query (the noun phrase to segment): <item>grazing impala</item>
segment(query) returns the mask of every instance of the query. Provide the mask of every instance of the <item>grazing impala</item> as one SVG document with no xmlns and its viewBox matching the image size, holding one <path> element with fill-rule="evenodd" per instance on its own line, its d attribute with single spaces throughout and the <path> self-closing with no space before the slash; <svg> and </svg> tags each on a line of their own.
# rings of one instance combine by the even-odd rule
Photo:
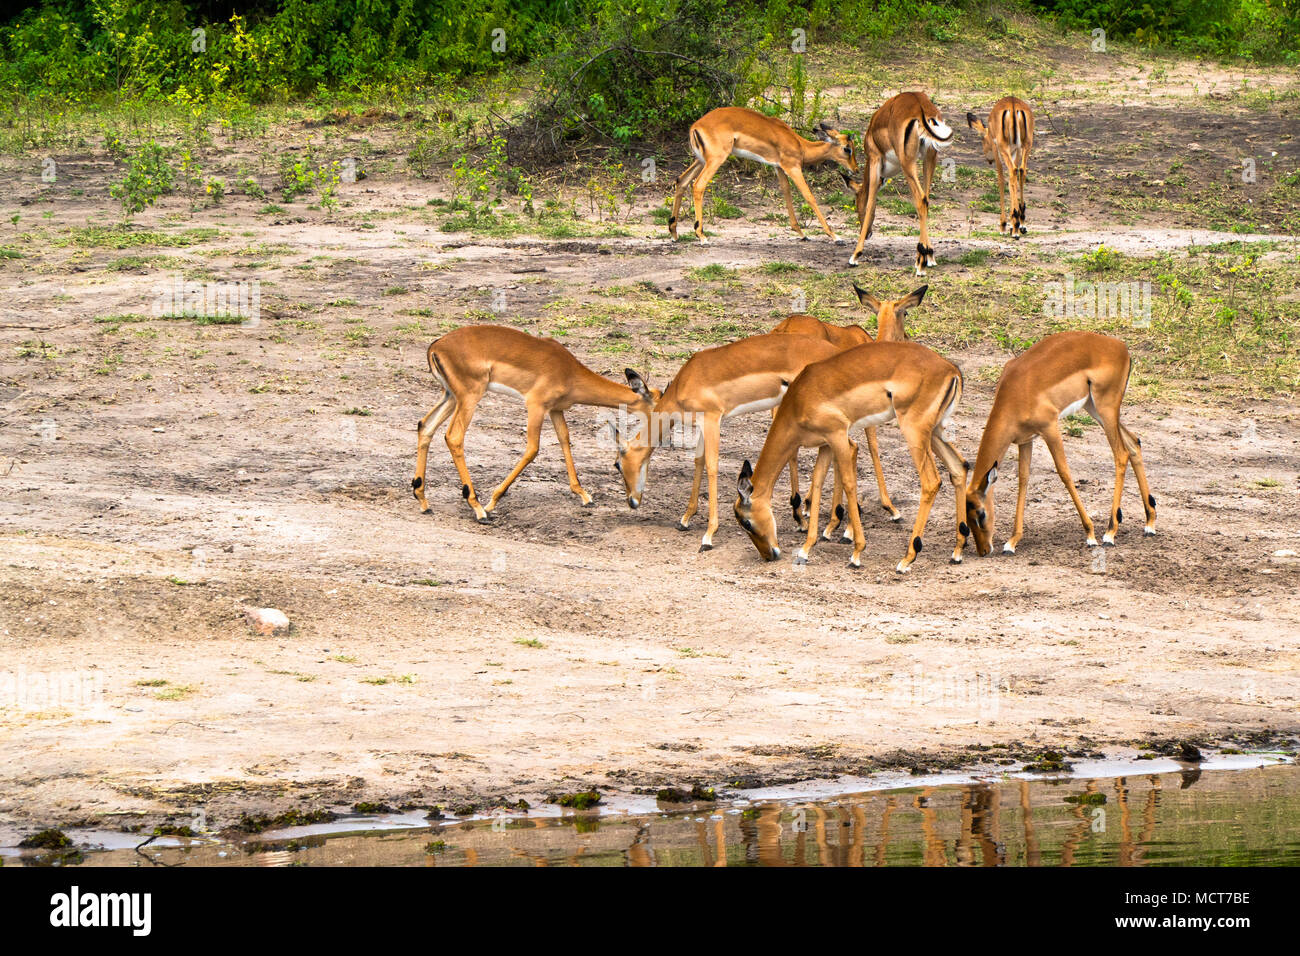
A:
<svg viewBox="0 0 1300 956">
<path fill-rule="evenodd" d="M 1011 237 L 1018 239 L 1025 230 L 1024 223 L 1026 210 L 1024 196 L 1027 162 L 1034 140 L 1034 114 L 1026 102 L 1014 96 L 1008 96 L 997 102 L 992 109 L 986 126 L 973 113 L 967 112 L 968 125 L 981 134 L 983 152 L 989 164 L 997 167 L 1000 203 L 1000 231 L 1005 234 L 1008 228 L 1007 205 L 1007 178 L 1010 177 L 1011 215 Z"/>
<path fill-rule="evenodd" d="M 789 333 L 820 336 L 844 349 L 873 342 L 902 341 L 906 339 L 902 318 L 908 309 L 920 304 L 929 286 L 923 286 L 903 298 L 891 301 L 881 300 L 854 284 L 854 289 L 861 303 L 877 315 L 877 334 L 875 340 L 860 325 L 836 326 L 807 315 L 790 315 L 773 329 L 773 333 Z M 868 426 L 865 431 L 877 483 L 880 504 L 893 521 L 901 520 L 902 515 L 894 506 L 889 496 L 879 455 L 876 426 Z M 790 462 L 791 505 L 800 531 L 807 529 L 808 509 L 800 493 L 796 455 Z M 841 522 L 844 513 L 840 506 L 841 488 L 837 472 L 831 508 L 834 517 L 822 537 L 829 541 Z"/>
<path fill-rule="evenodd" d="M 801 195 L 813 209 L 823 229 L 837 243 L 842 242 L 827 222 L 804 178 L 803 170 L 831 160 L 853 173 L 859 169 L 850 138 L 823 122 L 815 128 L 816 141 L 804 139 L 783 122 L 747 108 L 723 107 L 711 111 L 692 125 L 689 136 L 694 161 L 676 180 L 669 230 L 674 241 L 678 238 L 677 226 L 682 194 L 688 184 L 692 189 L 695 215 L 694 230 L 701 243 L 708 243 L 702 228 L 702 206 L 705 189 L 726 159 L 733 155 L 775 167 L 786 204 L 791 226 L 803 240 L 807 238 L 798 222 L 789 186 L 792 179 Z"/>
<path fill-rule="evenodd" d="M 699 551 L 710 551 L 718 523 L 717 476 L 721 422 L 726 418 L 769 409 L 780 403 L 786 387 L 807 365 L 840 353 L 840 348 L 821 338 L 786 334 L 762 334 L 698 352 L 689 359 L 653 405 L 653 428 L 639 427 L 634 435 L 617 434 L 619 449 L 616 464 L 623 477 L 631 507 L 638 507 L 645 484 L 649 458 L 673 422 L 691 423 L 698 429 L 695 465 L 691 496 L 678 528 L 687 531 L 691 518 L 697 513 L 702 474 L 708 471 L 709 521 Z"/>
<path fill-rule="evenodd" d="M 919 218 L 920 232 L 916 256 L 916 276 L 924 276 L 926 267 L 935 265 L 934 250 L 929 241 L 928 220 L 930 188 L 939 150 L 951 144 L 955 133 L 943 120 L 941 113 L 924 92 L 904 92 L 888 100 L 873 116 L 864 135 L 865 161 L 862 182 L 856 186 L 856 203 L 860 226 L 857 244 L 848 264 L 855 267 L 866 240 L 871 237 L 879 189 L 887 180 L 901 171 L 906 180 Z M 918 161 L 922 166 L 921 174 L 917 170 Z"/>
<path fill-rule="evenodd" d="M 1033 438 L 1041 434 L 1082 521 L 1088 547 L 1096 546 L 1095 528 L 1071 478 L 1058 423 L 1059 418 L 1083 409 L 1100 423 L 1111 446 L 1115 464 L 1115 481 L 1110 521 L 1102 543 L 1112 546 L 1122 518 L 1121 499 L 1126 469 L 1131 463 L 1139 486 L 1146 517 L 1145 534 L 1154 535 L 1156 511 L 1143 466 L 1140 441 L 1120 421 L 1120 409 L 1131 369 L 1129 352 L 1123 341 L 1091 332 L 1071 331 L 1048 336 L 1005 365 L 979 448 L 966 497 L 967 518 L 980 556 L 990 552 L 995 525 L 992 485 L 996 480 L 999 461 L 1013 442 L 1019 449 L 1019 490 L 1013 536 L 1004 544 L 1003 553 L 1014 553 L 1024 533 L 1024 517 Z"/>
<path fill-rule="evenodd" d="M 957 538 L 951 561 L 960 562 L 968 529 L 964 520 L 966 462 L 947 441 L 943 430 L 961 398 L 962 377 L 955 365 L 923 346 L 907 342 L 889 342 L 860 346 L 808 367 L 789 386 L 754 469 L 746 460 L 737 483 L 736 517 L 764 559 L 773 561 L 780 556 L 771 506 L 772 489 L 778 475 L 801 446 L 820 449 L 810 488 L 810 519 L 807 537 L 795 560 L 803 564 L 816 543 L 820 490 L 832 459 L 840 476 L 848 506 L 854 545 L 850 566 L 857 568 L 865 544 L 856 496 L 855 449 L 848 436 L 852 429 L 897 420 L 920 476 L 921 498 L 907 553 L 896 568 L 906 572 L 922 548 L 922 537 L 933 502 L 941 483 L 934 456 L 937 452 L 952 477 L 956 494 Z"/>
<path fill-rule="evenodd" d="M 429 444 L 437 429 L 450 417 L 445 439 L 462 482 L 461 492 L 480 522 L 486 522 L 504 494 L 538 452 L 542 422 L 549 415 L 563 451 L 571 489 L 587 507 L 592 497 L 581 487 L 575 469 L 564 411 L 575 405 L 625 407 L 635 412 L 648 413 L 657 397 L 631 369 L 625 371 L 632 388 L 609 380 L 587 368 L 559 343 L 501 326 L 479 325 L 459 328 L 430 344 L 427 354 L 430 370 L 445 392 L 441 401 L 418 423 L 417 467 L 411 487 L 424 513 L 431 512 L 423 490 Z M 521 460 L 492 494 L 486 506 L 480 504 L 464 458 L 464 436 L 481 398 L 488 390 L 522 399 L 527 407 L 527 445 Z"/>
</svg>

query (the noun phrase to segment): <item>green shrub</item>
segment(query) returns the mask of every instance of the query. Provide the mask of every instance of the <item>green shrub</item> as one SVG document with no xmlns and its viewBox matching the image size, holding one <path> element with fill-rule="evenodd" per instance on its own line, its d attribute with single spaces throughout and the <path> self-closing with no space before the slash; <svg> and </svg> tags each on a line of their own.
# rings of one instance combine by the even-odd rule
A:
<svg viewBox="0 0 1300 956">
<path fill-rule="evenodd" d="M 122 183 L 110 187 L 110 195 L 121 202 L 126 220 L 154 203 L 161 196 L 174 190 L 174 174 L 166 159 L 166 151 L 152 139 L 127 160 L 127 171 Z"/>
</svg>

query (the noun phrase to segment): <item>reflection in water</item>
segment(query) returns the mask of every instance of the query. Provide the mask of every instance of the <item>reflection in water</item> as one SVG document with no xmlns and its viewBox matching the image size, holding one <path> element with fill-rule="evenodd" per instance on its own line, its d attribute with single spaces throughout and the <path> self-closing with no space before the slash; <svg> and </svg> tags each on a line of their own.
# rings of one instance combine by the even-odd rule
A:
<svg viewBox="0 0 1300 956">
<path fill-rule="evenodd" d="M 169 864 L 197 865 L 664 866 L 891 866 L 1097 866 L 1300 864 L 1300 767 L 1292 765 L 1251 770 L 1156 774 L 1089 780 L 1005 780 L 868 793 L 807 802 L 777 801 L 701 806 L 693 812 L 634 816 L 517 817 L 506 824 L 476 821 L 415 831 L 393 831 L 166 849 L 149 848 L 150 857 Z M 86 854 L 83 866 L 123 863 L 131 850 Z"/>
</svg>

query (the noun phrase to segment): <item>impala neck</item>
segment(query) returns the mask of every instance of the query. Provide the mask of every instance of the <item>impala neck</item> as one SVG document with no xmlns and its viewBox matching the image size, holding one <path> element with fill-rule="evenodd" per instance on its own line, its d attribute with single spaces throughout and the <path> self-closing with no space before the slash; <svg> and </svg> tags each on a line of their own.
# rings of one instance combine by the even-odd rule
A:
<svg viewBox="0 0 1300 956">
<path fill-rule="evenodd" d="M 982 437 L 971 476 L 971 487 L 978 489 L 982 487 L 989 472 L 1000 463 L 1011 443 L 1010 428 L 1002 423 L 1002 417 L 998 415 L 998 405 L 995 397 L 994 406 Z"/>
<path fill-rule="evenodd" d="M 769 504 L 776 480 L 783 473 L 792 454 L 798 452 L 798 444 L 791 428 L 778 418 L 773 423 L 759 456 L 751 481 L 754 488 L 752 499 L 756 502 L 761 502 Z"/>
<path fill-rule="evenodd" d="M 634 407 L 642 403 L 642 398 L 628 386 L 613 381 L 592 371 L 579 363 L 574 373 L 574 379 L 569 385 L 568 394 L 573 404 L 581 404 L 594 406 L 615 408 L 621 406 Z"/>
<path fill-rule="evenodd" d="M 813 166 L 828 160 L 834 149 L 838 148 L 838 144 L 815 140 L 808 140 L 800 137 L 803 156 L 803 166 Z"/>
</svg>

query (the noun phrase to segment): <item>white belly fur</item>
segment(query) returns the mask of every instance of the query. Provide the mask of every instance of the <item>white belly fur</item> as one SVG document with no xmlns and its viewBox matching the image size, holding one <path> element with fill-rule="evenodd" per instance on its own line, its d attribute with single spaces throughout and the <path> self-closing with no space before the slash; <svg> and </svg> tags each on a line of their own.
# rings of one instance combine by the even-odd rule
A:
<svg viewBox="0 0 1300 956">
<path fill-rule="evenodd" d="M 724 415 L 724 419 L 730 418 L 755 412 L 770 410 L 780 404 L 785 391 L 783 388 L 782 395 L 768 399 L 763 399 L 738 405 Z"/>
<path fill-rule="evenodd" d="M 489 382 L 487 389 L 488 391 L 509 396 L 520 400 L 524 400 L 524 396 L 516 390 L 507 386 L 493 382 Z"/>
<path fill-rule="evenodd" d="M 887 179 L 897 174 L 901 168 L 897 155 L 892 149 L 884 155 L 882 177 Z"/>
<path fill-rule="evenodd" d="M 1060 411 L 1059 417 L 1064 418 L 1077 412 L 1087 404 L 1090 396 L 1087 396 L 1069 405 Z"/>
<path fill-rule="evenodd" d="M 870 427 L 875 427 L 881 425 L 886 424 L 895 419 L 896 414 L 893 408 L 887 411 L 879 414 L 866 416 L 853 423 L 850 427 L 850 433 Z"/>
<path fill-rule="evenodd" d="M 777 165 L 770 160 L 762 157 L 743 149 L 737 147 L 732 149 L 732 155 L 736 156 L 740 158 L 754 161 L 771 166 Z"/>
</svg>

